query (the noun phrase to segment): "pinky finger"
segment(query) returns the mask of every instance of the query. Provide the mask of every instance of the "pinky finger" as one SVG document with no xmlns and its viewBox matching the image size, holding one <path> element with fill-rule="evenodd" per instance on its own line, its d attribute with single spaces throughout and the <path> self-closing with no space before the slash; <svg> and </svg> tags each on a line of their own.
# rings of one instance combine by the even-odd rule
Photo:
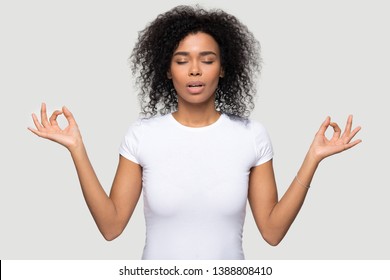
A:
<svg viewBox="0 0 390 280">
<path fill-rule="evenodd" d="M 34 129 L 30 127 L 26 128 L 36 135 L 40 137 L 44 137 L 43 138 L 45 137 L 45 133 L 42 132 L 36 129 Z"/>
<path fill-rule="evenodd" d="M 347 150 L 353 147 L 362 142 L 362 141 L 363 140 L 360 139 L 356 140 L 350 143 L 344 145 L 344 150 Z"/>
<path fill-rule="evenodd" d="M 38 131 L 39 130 L 43 128 L 43 127 L 39 121 L 38 120 L 37 116 L 33 113 L 32 115 L 33 121 Z"/>
<path fill-rule="evenodd" d="M 360 126 L 356 127 L 351 133 L 350 136 L 351 140 L 361 129 L 361 127 Z"/>
</svg>

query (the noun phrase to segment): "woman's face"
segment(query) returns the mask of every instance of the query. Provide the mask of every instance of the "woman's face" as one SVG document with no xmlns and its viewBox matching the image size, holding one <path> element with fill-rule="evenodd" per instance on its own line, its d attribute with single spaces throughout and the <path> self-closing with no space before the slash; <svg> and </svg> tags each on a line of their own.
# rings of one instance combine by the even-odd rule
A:
<svg viewBox="0 0 390 280">
<path fill-rule="evenodd" d="M 199 104 L 210 103 L 214 107 L 215 92 L 218 86 L 219 78 L 223 76 L 223 71 L 221 66 L 219 46 L 212 36 L 202 32 L 187 35 L 179 44 L 172 57 L 168 78 L 172 80 L 173 84 L 178 95 L 178 99 L 179 105 L 184 102 L 194 104 Z"/>
</svg>

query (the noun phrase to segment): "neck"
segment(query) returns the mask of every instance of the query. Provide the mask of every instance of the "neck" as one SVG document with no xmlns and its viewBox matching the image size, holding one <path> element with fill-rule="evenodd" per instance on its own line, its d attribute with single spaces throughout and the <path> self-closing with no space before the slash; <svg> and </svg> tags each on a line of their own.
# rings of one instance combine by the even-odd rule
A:
<svg viewBox="0 0 390 280">
<path fill-rule="evenodd" d="M 210 125 L 218 120 L 221 114 L 220 112 L 216 111 L 214 106 L 203 106 L 198 104 L 196 105 L 188 106 L 178 103 L 178 110 L 172 114 L 177 121 L 182 124 L 186 126 L 193 127 L 202 127 Z"/>
</svg>

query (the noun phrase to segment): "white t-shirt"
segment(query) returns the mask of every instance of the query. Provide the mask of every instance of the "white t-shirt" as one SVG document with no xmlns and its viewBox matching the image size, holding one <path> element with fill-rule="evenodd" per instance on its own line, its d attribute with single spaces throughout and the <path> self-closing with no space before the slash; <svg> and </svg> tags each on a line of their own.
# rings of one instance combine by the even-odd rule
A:
<svg viewBox="0 0 390 280">
<path fill-rule="evenodd" d="M 146 241 L 142 259 L 244 259 L 242 244 L 242 235 L 246 209 L 249 173 L 251 168 L 269 161 L 273 156 L 272 146 L 265 128 L 257 122 L 233 119 L 223 113 L 215 123 L 208 126 L 197 128 L 185 126 L 176 121 L 172 114 L 146 119 L 140 119 L 131 125 L 120 147 L 120 154 L 143 167 L 143 186 L 144 212 L 146 224 Z"/>
</svg>

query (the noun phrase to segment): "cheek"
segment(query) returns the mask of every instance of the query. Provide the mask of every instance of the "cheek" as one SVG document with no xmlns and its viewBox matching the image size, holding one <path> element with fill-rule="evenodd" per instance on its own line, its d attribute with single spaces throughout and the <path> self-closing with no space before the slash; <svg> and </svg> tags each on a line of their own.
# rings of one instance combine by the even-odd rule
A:
<svg viewBox="0 0 390 280">
<path fill-rule="evenodd" d="M 172 75 L 172 80 L 174 87 L 180 87 L 184 86 L 186 82 L 185 78 L 182 77 L 177 75 Z"/>
<path fill-rule="evenodd" d="M 219 71 L 215 71 L 213 74 L 214 79 L 213 80 L 216 85 L 218 85 L 219 81 L 221 77 L 221 72 Z"/>
<path fill-rule="evenodd" d="M 169 72 L 171 78 L 174 83 L 180 83 L 180 81 L 182 81 L 186 79 L 188 75 L 186 75 L 185 71 L 182 69 L 176 69 L 173 67 L 172 69 L 171 67 L 170 74 Z"/>
<path fill-rule="evenodd" d="M 176 76 L 175 78 L 175 75 L 172 79 L 172 83 L 174 88 L 175 88 L 176 92 L 179 93 L 183 91 L 185 91 L 186 85 L 186 83 L 184 82 Z"/>
<path fill-rule="evenodd" d="M 212 69 L 210 72 L 210 76 L 216 77 L 214 78 L 218 80 L 221 77 L 223 76 L 223 70 L 222 72 L 221 68 L 217 67 L 219 68 Z"/>
</svg>

